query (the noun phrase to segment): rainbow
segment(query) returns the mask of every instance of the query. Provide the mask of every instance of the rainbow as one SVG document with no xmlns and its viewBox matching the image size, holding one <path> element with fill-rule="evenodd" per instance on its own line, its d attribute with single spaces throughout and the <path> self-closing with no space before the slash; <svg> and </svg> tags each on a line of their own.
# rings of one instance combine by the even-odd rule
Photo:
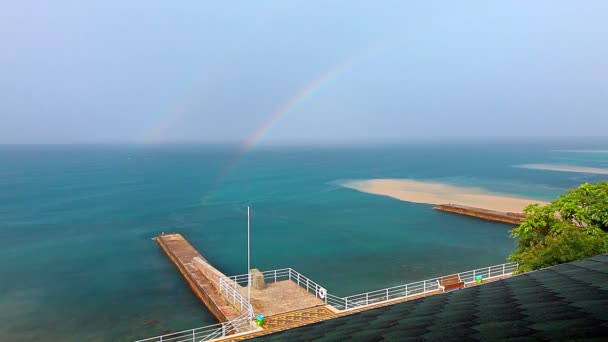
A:
<svg viewBox="0 0 608 342">
<path fill-rule="evenodd" d="M 341 71 L 353 63 L 353 58 L 349 58 L 331 68 L 309 83 L 297 92 L 277 109 L 262 125 L 243 141 L 241 148 L 246 151 L 254 147 L 264 136 L 264 135 L 284 117 L 306 99 L 311 97 L 323 84 L 332 79 Z"/>
<path fill-rule="evenodd" d="M 161 119 L 160 123 L 152 130 L 148 133 L 144 135 L 143 143 L 150 144 L 160 143 L 163 141 L 163 137 L 167 135 L 174 122 L 177 120 L 178 114 L 167 116 Z M 175 112 L 178 113 L 177 109 Z"/>
<path fill-rule="evenodd" d="M 240 143 L 234 155 L 222 170 L 214 183 L 216 185 L 221 184 L 225 178 L 238 164 L 246 152 L 254 148 L 273 127 L 283 118 L 294 110 L 299 105 L 309 98 L 326 83 L 334 78 L 342 71 L 354 63 L 355 57 L 351 57 L 334 66 L 323 73 L 319 77 L 308 83 L 281 105 L 278 108 L 264 123 L 245 139 Z"/>
<path fill-rule="evenodd" d="M 254 148 L 264 137 L 279 121 L 290 113 L 307 99 L 311 98 L 314 93 L 321 89 L 323 85 L 335 78 L 341 72 L 353 64 L 355 60 L 355 56 L 351 56 L 330 68 L 313 80 L 309 82 L 284 102 L 255 130 L 245 139 L 239 144 L 233 156 L 225 165 L 213 184 L 212 188 L 217 186 L 222 183 L 225 178 L 238 164 L 246 152 Z M 180 100 L 181 105 L 169 111 L 173 115 L 167 115 L 161 118 L 158 124 L 145 137 L 144 141 L 148 143 L 155 143 L 162 142 L 163 138 L 177 119 L 180 113 L 183 112 L 183 104 Z"/>
</svg>

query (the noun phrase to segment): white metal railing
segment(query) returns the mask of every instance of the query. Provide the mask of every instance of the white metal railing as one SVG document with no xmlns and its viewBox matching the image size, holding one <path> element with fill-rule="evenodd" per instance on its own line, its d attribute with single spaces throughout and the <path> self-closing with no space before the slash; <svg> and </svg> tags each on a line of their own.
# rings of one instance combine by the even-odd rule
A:
<svg viewBox="0 0 608 342">
<path fill-rule="evenodd" d="M 312 280 L 291 268 L 280 269 L 260 272 L 264 277 L 265 283 L 290 280 L 296 283 L 296 284 L 323 301 L 328 305 L 328 296 L 322 292 L 324 288 Z M 230 277 L 229 278 L 231 282 L 231 287 L 243 286 L 247 286 L 248 282 L 248 274 L 239 275 Z"/>
<path fill-rule="evenodd" d="M 228 282 L 222 278 L 219 278 L 219 291 L 220 295 L 223 295 L 226 300 L 233 304 L 236 309 L 240 309 L 242 313 L 251 311 L 251 319 L 253 319 L 253 310 L 251 305 L 238 291 L 238 287 L 233 287 L 231 282 Z"/>
<path fill-rule="evenodd" d="M 291 280 L 297 283 L 297 284 L 335 308 L 340 311 L 352 310 L 360 307 L 432 292 L 436 291 L 440 289 L 439 281 L 441 277 L 429 279 L 417 282 L 405 284 L 383 289 L 353 295 L 345 297 L 340 297 L 327 293 L 324 297 L 320 295 L 321 286 L 291 268 L 287 268 L 262 272 L 265 282 L 275 282 L 285 280 Z M 517 269 L 517 263 L 507 263 L 459 273 L 457 274 L 461 282 L 470 283 L 475 281 L 475 277 L 480 275 L 484 279 L 488 279 L 511 274 Z M 247 274 L 229 277 L 232 287 L 236 287 L 238 285 L 247 286 L 248 278 Z"/>
<path fill-rule="evenodd" d="M 285 269 L 280 269 L 268 271 L 260 272 L 264 275 L 264 279 L 266 283 L 286 280 L 290 280 L 290 268 L 283 268 Z M 248 285 L 248 273 L 239 275 L 228 277 L 231 282 L 232 280 L 232 286 L 236 287 L 237 285 L 246 286 Z"/>
<path fill-rule="evenodd" d="M 192 342 L 207 341 L 229 335 L 236 332 L 241 332 L 249 330 L 252 324 L 250 314 L 246 313 L 231 321 L 198 328 L 144 339 L 135 341 L 136 342 Z"/>
<path fill-rule="evenodd" d="M 332 306 L 339 310 L 350 310 L 364 306 L 380 303 L 435 291 L 439 289 L 439 278 L 432 279 L 406 284 L 369 292 L 353 295 L 341 298 L 332 296 Z"/>
<path fill-rule="evenodd" d="M 325 301 L 325 304 L 328 304 L 328 298 L 326 290 L 318 284 L 294 270 L 289 267 L 289 279 L 297 283 L 297 285 L 307 290 L 307 292 L 311 293 L 321 300 Z"/>
<path fill-rule="evenodd" d="M 232 286 L 221 277 L 219 279 L 219 290 L 226 300 L 232 303 L 235 308 L 240 309 L 241 315 L 230 321 L 199 328 L 173 333 L 135 341 L 136 342 L 195 342 L 206 341 L 226 336 L 235 333 L 248 331 L 252 329 L 253 309 L 250 303 L 239 293 L 237 288 Z"/>
<path fill-rule="evenodd" d="M 350 310 L 364 306 L 370 305 L 432 292 L 439 290 L 439 281 L 441 277 L 422 281 L 401 285 L 374 291 L 343 297 L 339 297 L 329 294 L 327 296 L 327 303 L 338 310 L 343 311 Z M 456 274 L 464 284 L 474 282 L 476 276 L 482 276 L 483 280 L 512 274 L 518 267 L 518 263 L 507 263 L 464 272 Z"/>
<path fill-rule="evenodd" d="M 440 290 L 440 277 L 344 297 L 339 297 L 325 292 L 324 288 L 291 268 L 285 268 L 262 272 L 265 282 L 275 282 L 287 280 L 294 281 L 297 285 L 340 311 L 347 311 L 366 306 L 432 292 Z M 241 310 L 241 315 L 232 321 L 136 341 L 134 342 L 191 342 L 206 341 L 234 333 L 247 331 L 252 328 L 253 310 L 251 305 L 238 291 L 240 286 L 247 286 L 249 281 L 249 274 L 244 274 L 225 278 L 219 277 L 219 292 L 237 308 Z M 518 263 L 508 263 L 457 273 L 460 280 L 466 284 L 475 281 L 476 276 L 480 276 L 485 280 L 512 274 L 518 267 Z"/>
<path fill-rule="evenodd" d="M 497 265 L 464 272 L 458 274 L 461 281 L 465 282 L 470 282 L 474 281 L 476 276 L 481 275 L 484 279 L 511 274 L 517 269 L 518 265 L 517 263 L 507 263 L 505 264 Z"/>
</svg>

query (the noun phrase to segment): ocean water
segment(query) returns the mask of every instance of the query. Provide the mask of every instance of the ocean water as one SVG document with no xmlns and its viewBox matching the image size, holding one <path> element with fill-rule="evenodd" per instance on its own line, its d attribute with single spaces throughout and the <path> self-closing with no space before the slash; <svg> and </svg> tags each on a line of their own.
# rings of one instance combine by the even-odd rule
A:
<svg viewBox="0 0 608 342">
<path fill-rule="evenodd" d="M 170 145 L 146 146 L 0 146 L 0 341 L 126 341 L 215 323 L 152 238 L 162 232 L 181 232 L 206 258 L 228 275 L 246 273 L 246 205 L 252 206 L 252 266 L 265 270 L 290 266 L 326 287 L 332 294 L 347 295 L 504 262 L 514 245 L 508 231 L 513 227 L 430 210 L 431 205 L 409 203 L 343 188 L 340 182 L 353 179 L 382 178 L 409 178 L 483 187 L 494 191 L 549 200 L 582 182 L 598 182 L 607 176 L 514 168 L 517 164 L 550 163 L 608 168 L 608 153 L 584 150 L 608 150 L 608 141 L 599 139 L 476 143 L 414 143 L 392 146 L 292 147 L 260 147 L 247 152 L 230 168 L 236 150 L 228 146 Z"/>
</svg>

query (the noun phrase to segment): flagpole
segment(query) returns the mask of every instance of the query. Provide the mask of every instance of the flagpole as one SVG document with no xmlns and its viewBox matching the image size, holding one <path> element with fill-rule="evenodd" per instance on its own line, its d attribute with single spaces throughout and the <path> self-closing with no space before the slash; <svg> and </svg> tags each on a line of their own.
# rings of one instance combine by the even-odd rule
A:
<svg viewBox="0 0 608 342">
<path fill-rule="evenodd" d="M 247 265 L 248 271 L 248 301 L 251 302 L 250 296 L 251 288 L 251 276 L 250 255 L 250 208 L 248 205 L 247 210 L 247 249 L 248 267 Z"/>
</svg>

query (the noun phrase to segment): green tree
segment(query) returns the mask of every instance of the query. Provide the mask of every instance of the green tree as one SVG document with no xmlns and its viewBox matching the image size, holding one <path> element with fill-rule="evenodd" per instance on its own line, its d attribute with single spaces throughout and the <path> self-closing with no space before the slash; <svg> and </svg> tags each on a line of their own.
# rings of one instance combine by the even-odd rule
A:
<svg viewBox="0 0 608 342">
<path fill-rule="evenodd" d="M 597 184 L 585 183 L 575 189 L 570 190 L 556 200 L 546 205 L 533 204 L 524 209 L 525 218 L 521 225 L 510 232 L 517 242 L 517 247 L 508 260 L 520 263 L 519 272 L 524 272 L 608 252 L 608 182 L 601 182 Z"/>
</svg>

